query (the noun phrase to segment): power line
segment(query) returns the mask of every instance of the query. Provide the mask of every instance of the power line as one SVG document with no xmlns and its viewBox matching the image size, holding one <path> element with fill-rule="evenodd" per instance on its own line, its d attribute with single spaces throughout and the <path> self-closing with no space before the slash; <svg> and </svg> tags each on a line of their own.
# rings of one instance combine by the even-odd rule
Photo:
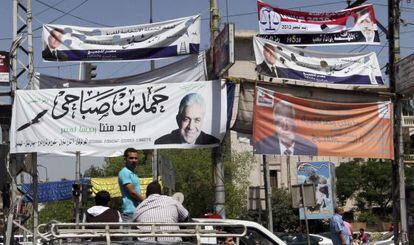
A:
<svg viewBox="0 0 414 245">
<path fill-rule="evenodd" d="M 55 7 L 40 0 L 35 0 L 38 2 L 50 8 L 62 13 L 70 16 L 83 21 L 93 24 L 105 27 L 113 27 L 113 26 L 100 23 L 83 18 L 69 13 L 59 9 Z"/>
<path fill-rule="evenodd" d="M 89 1 L 90 0 L 84 0 L 84 1 L 73 8 L 67 12 L 60 16 L 56 18 L 49 22 L 47 23 L 51 23 L 55 22 L 55 21 L 60 19 L 67 15 L 68 15 L 73 11 L 85 4 L 85 3 Z M 39 27 L 33 30 L 34 31 L 36 31 L 42 29 L 42 26 Z"/>
</svg>

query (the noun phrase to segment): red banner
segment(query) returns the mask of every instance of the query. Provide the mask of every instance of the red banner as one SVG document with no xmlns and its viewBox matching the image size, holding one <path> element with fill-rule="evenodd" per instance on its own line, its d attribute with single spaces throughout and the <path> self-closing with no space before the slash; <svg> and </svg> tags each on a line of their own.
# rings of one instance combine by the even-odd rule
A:
<svg viewBox="0 0 414 245">
<path fill-rule="evenodd" d="M 254 106 L 253 129 L 253 142 L 256 154 L 293 155 L 330 156 L 394 159 L 392 106 L 392 102 L 362 103 L 337 103 L 306 99 L 294 97 L 257 87 Z"/>
</svg>

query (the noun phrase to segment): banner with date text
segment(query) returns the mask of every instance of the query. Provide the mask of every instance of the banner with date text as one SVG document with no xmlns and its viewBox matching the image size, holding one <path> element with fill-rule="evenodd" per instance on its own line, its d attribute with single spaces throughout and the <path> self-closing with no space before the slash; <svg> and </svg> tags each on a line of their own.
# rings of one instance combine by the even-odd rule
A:
<svg viewBox="0 0 414 245">
<path fill-rule="evenodd" d="M 224 136 L 226 129 L 226 116 L 227 108 L 226 87 L 223 82 L 216 81 L 142 85 L 87 88 L 76 88 L 37 90 L 26 91 L 22 90 L 17 90 L 14 102 L 10 140 L 10 153 L 31 152 L 40 152 L 55 153 L 80 151 L 82 155 L 101 156 L 114 156 L 121 155 L 126 148 L 131 147 L 138 149 L 181 148 L 214 147 L 218 145 Z"/>
<path fill-rule="evenodd" d="M 268 39 L 281 43 L 297 46 L 359 44 L 378 45 L 380 42 L 377 24 L 374 9 L 372 4 L 363 5 L 334 12 L 305 12 L 287 9 L 276 8 L 264 2 L 258 1 L 259 36 Z"/>
</svg>

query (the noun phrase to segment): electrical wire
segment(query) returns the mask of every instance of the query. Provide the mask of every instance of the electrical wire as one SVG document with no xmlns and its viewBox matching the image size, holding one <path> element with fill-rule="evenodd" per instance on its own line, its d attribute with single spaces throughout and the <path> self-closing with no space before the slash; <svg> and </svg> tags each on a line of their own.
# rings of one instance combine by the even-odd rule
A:
<svg viewBox="0 0 414 245">
<path fill-rule="evenodd" d="M 92 24 L 105 27 L 113 27 L 113 26 L 100 23 L 83 18 L 66 12 L 55 7 L 40 0 L 35 0 L 38 2 L 57 11 L 75 18 L 86 22 Z"/>
<path fill-rule="evenodd" d="M 60 16 L 56 18 L 51 21 L 47 22 L 50 23 L 52 23 L 64 17 L 65 16 L 69 15 L 71 12 L 77 9 L 83 5 L 90 0 L 84 0 L 83 2 L 77 5 L 73 8 L 67 12 Z M 42 29 L 43 26 L 41 26 L 37 28 L 32 31 L 36 31 Z"/>
</svg>

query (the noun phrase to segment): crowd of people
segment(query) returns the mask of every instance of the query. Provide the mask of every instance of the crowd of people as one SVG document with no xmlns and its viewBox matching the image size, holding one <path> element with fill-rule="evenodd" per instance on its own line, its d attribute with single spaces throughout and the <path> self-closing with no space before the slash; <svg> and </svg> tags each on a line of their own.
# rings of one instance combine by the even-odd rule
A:
<svg viewBox="0 0 414 245">
<path fill-rule="evenodd" d="M 191 221 L 190 215 L 187 209 L 177 200 L 172 197 L 162 194 L 162 187 L 156 180 L 147 185 L 145 196 L 141 194 L 141 189 L 139 177 L 135 174 L 134 170 L 137 166 L 140 154 L 135 148 L 129 148 L 124 151 L 124 161 L 125 165 L 119 172 L 118 177 L 118 181 L 122 197 L 122 207 L 121 212 L 115 209 L 109 207 L 111 197 L 107 191 L 100 191 L 95 194 L 95 205 L 86 210 L 83 221 L 89 223 L 99 223 L 120 222 L 129 223 L 133 222 L 140 223 L 170 223 L 187 222 Z M 234 241 L 232 237 L 218 238 L 219 244 L 234 245 Z M 159 241 L 178 242 L 182 241 L 180 237 L 163 237 L 156 239 Z M 171 231 L 179 230 L 179 226 L 162 226 L 160 229 Z M 137 229 L 144 231 L 148 231 L 152 227 L 138 224 Z M 146 241 L 154 239 L 149 237 L 141 239 Z"/>
</svg>

